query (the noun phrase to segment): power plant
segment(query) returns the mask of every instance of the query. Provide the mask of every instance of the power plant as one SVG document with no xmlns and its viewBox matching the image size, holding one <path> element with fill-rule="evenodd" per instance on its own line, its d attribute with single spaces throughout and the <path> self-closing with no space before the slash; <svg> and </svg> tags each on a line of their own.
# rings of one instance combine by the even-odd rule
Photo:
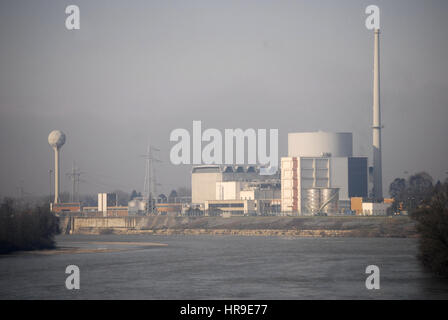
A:
<svg viewBox="0 0 448 320">
<path fill-rule="evenodd" d="M 337 133 L 318 131 L 316 132 L 288 133 L 288 157 L 281 157 L 281 200 L 282 212 L 289 214 L 323 214 L 348 211 L 350 207 L 350 197 L 368 197 L 368 172 L 367 157 L 353 157 L 353 140 L 352 133 L 344 132 Z"/>
<path fill-rule="evenodd" d="M 54 161 L 55 185 L 54 204 L 58 204 L 59 202 L 59 188 L 60 182 L 59 163 L 60 159 L 59 155 L 59 151 L 64 144 L 65 144 L 66 138 L 65 134 L 62 131 L 58 130 L 54 130 L 49 134 L 48 138 L 48 142 L 53 149 L 54 151 Z"/>
<path fill-rule="evenodd" d="M 247 165 L 217 164 L 195 165 L 191 172 L 191 197 L 186 201 L 161 200 L 156 194 L 155 170 L 153 162 L 160 161 L 153 156 L 157 149 L 149 145 L 144 157 L 146 161 L 146 170 L 143 196 L 131 199 L 127 206 L 119 207 L 115 196 L 115 206 L 110 195 L 103 192 L 98 195 L 98 207 L 85 207 L 82 211 L 79 203 L 70 210 L 59 204 L 59 150 L 65 142 L 65 134 L 59 130 L 53 130 L 47 138 L 55 153 L 55 194 L 53 208 L 64 211 L 81 211 L 87 214 L 97 214 L 104 217 L 111 216 L 161 214 L 172 211 L 183 215 L 187 211 L 195 215 L 320 215 L 354 214 L 384 215 L 389 204 L 383 203 L 382 182 L 380 85 L 380 74 L 379 29 L 374 29 L 373 118 L 372 124 L 373 136 L 372 146 L 373 152 L 373 173 L 369 175 L 368 156 L 353 156 L 353 134 L 349 132 L 288 132 L 288 155 L 281 158 L 281 170 L 273 175 L 263 175 L 260 165 Z M 369 177 L 374 186 L 369 189 Z M 73 170 L 71 177 L 80 174 Z"/>
</svg>

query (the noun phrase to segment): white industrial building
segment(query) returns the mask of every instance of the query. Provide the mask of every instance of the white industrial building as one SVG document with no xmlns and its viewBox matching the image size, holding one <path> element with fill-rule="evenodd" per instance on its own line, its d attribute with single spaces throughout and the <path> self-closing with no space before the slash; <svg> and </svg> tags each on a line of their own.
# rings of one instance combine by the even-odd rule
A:
<svg viewBox="0 0 448 320">
<path fill-rule="evenodd" d="M 257 210 L 256 207 L 256 202 L 253 200 L 239 200 L 234 199 L 230 200 L 209 200 L 205 201 L 204 209 L 207 215 L 221 215 L 225 216 L 230 215 L 255 215 Z"/>
<path fill-rule="evenodd" d="M 362 214 L 365 215 L 382 216 L 386 216 L 387 214 L 387 210 L 391 205 L 391 203 L 387 203 L 381 202 L 382 203 L 368 202 L 369 203 L 363 202 L 362 205 Z"/>
<path fill-rule="evenodd" d="M 280 177 L 279 173 L 272 175 L 259 175 L 259 167 L 251 166 L 231 166 L 203 165 L 201 166 L 195 166 L 192 171 L 192 203 L 201 207 L 204 211 L 206 215 L 228 214 L 233 215 L 268 215 L 276 213 L 280 211 Z"/>
<path fill-rule="evenodd" d="M 352 133 L 335 133 L 318 131 L 320 132 L 289 133 L 288 138 L 288 157 L 281 158 L 281 198 L 282 212 L 293 214 L 335 213 L 339 211 L 340 203 L 349 201 L 350 197 L 367 197 L 368 177 L 367 157 L 353 157 Z"/>
<path fill-rule="evenodd" d="M 208 200 L 219 200 L 240 199 L 238 192 L 246 186 L 252 183 L 260 183 L 267 181 L 277 180 L 278 184 L 280 181 L 279 174 L 273 175 L 259 175 L 259 168 L 255 166 L 211 165 L 199 165 L 192 168 L 192 203 L 203 205 Z"/>
<path fill-rule="evenodd" d="M 210 200 L 231 200 L 240 199 L 240 194 L 242 182 L 240 181 L 222 181 L 220 182 L 216 182 L 216 188 L 215 199 L 207 199 Z"/>
</svg>

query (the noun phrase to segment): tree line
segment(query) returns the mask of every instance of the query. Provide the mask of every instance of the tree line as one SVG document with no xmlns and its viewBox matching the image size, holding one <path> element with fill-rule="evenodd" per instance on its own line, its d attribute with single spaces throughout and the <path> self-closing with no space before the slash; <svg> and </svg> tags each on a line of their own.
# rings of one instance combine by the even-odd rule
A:
<svg viewBox="0 0 448 320">
<path fill-rule="evenodd" d="M 441 276 L 448 277 L 448 179 L 443 184 L 439 181 L 433 185 L 432 177 L 428 174 L 424 172 L 410 176 L 408 179 L 397 178 L 391 183 L 389 191 L 394 200 L 393 206 L 393 210 L 404 210 L 408 211 L 412 219 L 416 220 L 416 227 L 419 234 L 419 249 L 418 258 L 425 267 L 434 273 Z"/>
<path fill-rule="evenodd" d="M 59 219 L 46 207 L 39 207 L 29 208 L 16 205 L 12 199 L 5 199 L 0 206 L 0 254 L 21 250 L 52 249 L 55 245 L 54 236 L 59 233 Z"/>
</svg>

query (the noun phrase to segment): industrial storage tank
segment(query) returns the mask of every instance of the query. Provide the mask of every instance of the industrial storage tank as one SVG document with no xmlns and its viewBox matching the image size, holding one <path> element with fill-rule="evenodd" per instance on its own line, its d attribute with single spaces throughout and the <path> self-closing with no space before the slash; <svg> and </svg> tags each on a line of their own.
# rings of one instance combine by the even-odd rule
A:
<svg viewBox="0 0 448 320">
<path fill-rule="evenodd" d="M 146 208 L 147 202 L 143 200 L 139 200 L 138 203 L 138 207 L 139 211 L 146 211 Z"/>
<path fill-rule="evenodd" d="M 310 213 L 314 214 L 318 212 L 320 207 L 321 197 L 320 193 L 321 193 L 319 188 L 311 188 L 307 189 L 304 189 L 304 196 L 302 206 L 302 211 L 306 213 Z"/>
<path fill-rule="evenodd" d="M 321 189 L 321 212 L 326 214 L 337 213 L 338 211 L 339 192 L 339 188 L 325 188 Z"/>
<path fill-rule="evenodd" d="M 338 132 L 340 133 L 317 131 L 319 132 L 310 132 L 288 133 L 288 157 L 320 157 L 324 156 L 341 157 L 352 157 L 353 151 L 353 140 L 352 133 L 344 132 Z"/>
<path fill-rule="evenodd" d="M 146 201 L 140 198 L 135 199 L 131 200 L 128 203 L 128 210 L 129 214 L 137 214 L 142 213 L 146 211 Z"/>
</svg>

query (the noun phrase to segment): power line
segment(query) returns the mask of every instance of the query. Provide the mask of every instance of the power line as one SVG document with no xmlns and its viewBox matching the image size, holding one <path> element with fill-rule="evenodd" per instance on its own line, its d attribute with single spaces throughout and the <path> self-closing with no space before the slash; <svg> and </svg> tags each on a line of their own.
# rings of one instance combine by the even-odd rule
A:
<svg viewBox="0 0 448 320">
<path fill-rule="evenodd" d="M 156 192 L 156 188 L 157 184 L 156 179 L 154 167 L 154 162 L 162 162 L 154 156 L 153 151 L 160 151 L 159 149 L 149 144 L 148 145 L 146 154 L 140 156 L 146 160 L 146 165 L 144 185 L 144 192 L 145 198 L 147 202 L 147 207 L 146 209 L 147 213 L 154 213 L 154 205 L 156 201 L 157 197 Z"/>
<path fill-rule="evenodd" d="M 80 172 L 79 170 L 80 169 L 75 166 L 75 162 L 73 162 L 72 170 L 71 173 L 67 173 L 67 176 L 71 179 L 72 183 L 72 191 L 70 197 L 70 202 L 79 202 L 79 186 L 80 178 L 81 174 L 84 174 L 84 172 Z"/>
</svg>

